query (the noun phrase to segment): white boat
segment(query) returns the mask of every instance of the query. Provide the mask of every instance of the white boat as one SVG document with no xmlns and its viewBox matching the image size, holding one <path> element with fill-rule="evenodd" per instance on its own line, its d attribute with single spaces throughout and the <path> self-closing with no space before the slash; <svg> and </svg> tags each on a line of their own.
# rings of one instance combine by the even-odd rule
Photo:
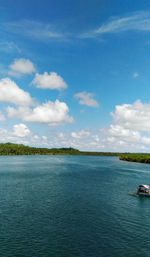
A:
<svg viewBox="0 0 150 257">
<path fill-rule="evenodd" d="M 146 185 L 142 184 L 138 186 L 137 191 L 137 195 L 143 196 L 147 196 L 150 197 L 150 185 Z"/>
</svg>

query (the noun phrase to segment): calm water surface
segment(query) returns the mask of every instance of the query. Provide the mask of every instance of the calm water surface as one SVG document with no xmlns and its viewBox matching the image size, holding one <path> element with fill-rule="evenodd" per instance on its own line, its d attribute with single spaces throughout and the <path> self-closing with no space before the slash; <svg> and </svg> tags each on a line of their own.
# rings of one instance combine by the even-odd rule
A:
<svg viewBox="0 0 150 257">
<path fill-rule="evenodd" d="M 134 197 L 128 194 L 135 190 L 138 184 L 143 183 L 150 184 L 150 165 L 131 163 L 120 161 L 114 157 L 65 156 L 17 156 L 13 157 L 0 157 L 0 257 L 110 257 L 150 257 L 150 198 L 143 198 Z"/>
</svg>

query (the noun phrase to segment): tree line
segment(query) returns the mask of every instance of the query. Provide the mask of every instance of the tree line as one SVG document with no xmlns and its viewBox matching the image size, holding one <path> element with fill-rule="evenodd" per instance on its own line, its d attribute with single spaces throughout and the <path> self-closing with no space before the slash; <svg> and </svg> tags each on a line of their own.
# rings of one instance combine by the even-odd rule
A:
<svg viewBox="0 0 150 257">
<path fill-rule="evenodd" d="M 127 153 L 109 152 L 98 152 L 82 151 L 70 147 L 66 148 L 50 148 L 52 149 L 46 148 L 40 148 L 28 146 L 22 144 L 6 143 L 0 143 L 0 155 L 73 155 L 100 156 L 118 156 L 120 160 L 135 162 L 148 163 L 150 163 L 150 154 L 146 153 Z"/>
<path fill-rule="evenodd" d="M 83 155 L 108 156 L 116 156 L 120 155 L 118 153 L 104 152 L 97 152 L 79 151 L 78 149 L 70 148 L 72 147 L 64 148 L 50 148 L 52 149 L 46 148 L 40 148 L 27 146 L 22 144 L 4 143 L 0 143 L 0 155 L 37 155 L 35 154 L 42 155 L 56 155 L 60 154 L 79 155 Z"/>
<path fill-rule="evenodd" d="M 146 153 L 130 153 L 124 154 L 126 153 L 122 154 L 121 154 L 119 158 L 121 160 L 135 162 L 146 163 L 150 163 L 150 154 Z"/>
</svg>

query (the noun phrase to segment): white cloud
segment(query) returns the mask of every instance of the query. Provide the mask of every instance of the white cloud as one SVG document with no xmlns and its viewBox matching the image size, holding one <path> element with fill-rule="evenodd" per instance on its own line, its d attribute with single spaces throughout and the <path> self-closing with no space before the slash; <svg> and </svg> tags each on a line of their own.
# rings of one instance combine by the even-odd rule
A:
<svg viewBox="0 0 150 257">
<path fill-rule="evenodd" d="M 47 89 L 54 89 L 58 90 L 65 89 L 67 88 L 67 84 L 66 83 L 61 76 L 60 76 L 55 72 L 47 73 L 49 72 L 45 72 L 42 74 L 38 74 L 38 73 L 36 74 L 34 79 L 32 83 L 38 87 L 38 88 Z"/>
<path fill-rule="evenodd" d="M 0 141 L 1 143 L 12 142 L 12 143 L 29 144 L 29 141 L 24 140 L 24 137 L 21 137 L 17 135 L 15 135 L 13 130 L 8 130 L 1 128 L 0 129 Z"/>
<path fill-rule="evenodd" d="M 143 103 L 140 101 L 136 101 L 135 103 L 131 104 L 125 104 L 116 106 L 115 111 L 112 115 L 116 124 L 123 126 L 124 128 L 133 130 L 138 131 L 150 131 L 150 103 Z"/>
<path fill-rule="evenodd" d="M 141 142 L 145 145 L 146 145 L 150 146 L 150 137 L 143 136 L 141 139 Z"/>
<path fill-rule="evenodd" d="M 35 136 L 34 134 L 32 138 L 34 139 L 32 140 L 39 140 L 41 138 L 39 136 L 35 134 Z"/>
<path fill-rule="evenodd" d="M 77 93 L 74 95 L 76 99 L 78 99 L 80 104 L 83 105 L 89 106 L 92 107 L 98 107 L 99 105 L 97 101 L 93 98 L 93 94 L 91 93 L 89 93 L 84 91 L 82 92 Z"/>
<path fill-rule="evenodd" d="M 58 136 L 60 139 L 64 139 L 64 133 L 60 132 L 58 135 Z"/>
<path fill-rule="evenodd" d="M 4 30 L 10 33 L 22 35 L 25 37 L 32 38 L 32 39 L 47 42 L 49 42 L 49 40 L 61 40 L 61 41 L 67 37 L 68 36 L 61 32 L 58 32 L 54 26 L 48 23 L 40 22 L 32 20 L 19 20 L 21 21 L 13 22 L 15 21 L 7 22 L 6 22 L 2 24 L 3 30 Z"/>
<path fill-rule="evenodd" d="M 100 141 L 100 139 L 98 135 L 92 135 L 92 139 L 96 142 L 99 143 Z"/>
<path fill-rule="evenodd" d="M 139 12 L 134 12 L 119 16 L 110 17 L 110 18 L 92 30 L 84 33 L 77 34 L 73 34 L 69 32 L 65 33 L 58 30 L 56 25 L 51 24 L 44 22 L 40 22 L 32 20 L 27 20 L 13 21 L 2 23 L 1 22 L 1 26 L 5 32 L 21 35 L 25 37 L 31 38 L 33 40 L 38 40 L 46 43 L 52 40 L 54 41 L 60 42 L 72 39 L 79 38 L 93 38 L 108 34 L 116 34 L 122 32 L 133 31 L 137 31 L 150 32 L 150 11 L 137 11 Z"/>
<path fill-rule="evenodd" d="M 15 45 L 17 44 L 11 41 L 1 41 L 0 44 L 0 51 L 8 53 L 21 53 L 21 49 L 17 46 L 19 45 Z"/>
<path fill-rule="evenodd" d="M 101 150 L 103 149 L 103 146 L 95 133 L 89 130 L 83 129 L 84 130 L 70 132 L 70 133 L 61 132 L 57 132 L 52 135 L 51 134 L 51 138 L 49 138 L 48 142 L 51 142 L 52 147 L 72 147 L 81 150 L 87 150 L 94 151 L 94 149 Z"/>
<path fill-rule="evenodd" d="M 33 63 L 28 59 L 20 58 L 22 59 L 18 59 L 14 60 L 14 61 L 11 65 L 10 63 L 9 69 L 10 67 L 9 75 L 16 76 L 25 75 L 29 75 L 35 72 L 36 70 L 36 69 Z"/>
<path fill-rule="evenodd" d="M 1 111 L 0 114 L 0 121 L 4 121 L 5 119 L 5 117 L 3 113 Z"/>
<path fill-rule="evenodd" d="M 9 107 L 7 108 L 7 112 L 9 117 L 17 117 L 23 120 L 24 121 L 30 122 L 34 122 L 52 124 L 57 124 L 65 122 L 72 122 L 73 120 L 74 119 L 70 116 L 69 115 L 69 109 L 66 103 L 58 101 L 57 99 L 55 102 L 50 102 L 52 101 L 47 102 L 33 108 L 25 107 L 19 107 L 18 109 L 13 107 Z"/>
<path fill-rule="evenodd" d="M 84 137 L 88 137 L 90 134 L 90 132 L 86 130 L 82 130 L 77 132 L 72 132 L 71 135 L 73 138 L 80 139 Z"/>
<path fill-rule="evenodd" d="M 30 131 L 28 127 L 24 124 L 20 123 L 21 124 L 17 124 L 13 126 L 13 134 L 18 137 L 25 137 L 29 135 L 30 133 Z"/>
<path fill-rule="evenodd" d="M 17 124 L 8 130 L 1 128 L 0 129 L 0 142 L 3 143 L 10 142 L 20 144 L 25 144 L 25 145 L 41 147 L 41 146 L 46 147 L 44 146 L 49 147 L 48 143 L 46 139 L 46 136 L 42 136 L 34 134 L 32 131 L 30 131 L 28 127 L 24 124 Z"/>
<path fill-rule="evenodd" d="M 97 28 L 82 35 L 82 37 L 96 37 L 101 35 L 113 33 L 117 33 L 129 31 L 150 31 L 150 12 L 148 11 L 139 11 L 141 12 L 136 12 L 132 13 L 129 15 L 117 17 L 113 17 L 107 21 Z"/>
<path fill-rule="evenodd" d="M 0 102 L 5 102 L 22 105 L 28 105 L 32 104 L 32 99 L 29 93 L 18 87 L 16 83 L 8 78 L 5 78 L 0 80 Z"/>
<path fill-rule="evenodd" d="M 42 136 L 42 139 L 45 141 L 47 141 L 48 137 L 47 139 L 47 136 Z"/>
<path fill-rule="evenodd" d="M 0 141 L 1 143 L 10 142 L 12 141 L 12 137 L 11 133 L 6 130 L 7 129 L 0 128 Z"/>
<path fill-rule="evenodd" d="M 108 131 L 108 132 L 112 139 L 113 138 L 121 138 L 123 140 L 132 142 L 135 141 L 133 142 L 137 142 L 139 141 L 141 137 L 139 132 L 127 129 L 121 126 L 116 124 L 117 125 L 110 125 L 110 127 Z"/>
<path fill-rule="evenodd" d="M 142 103 L 141 101 L 137 101 L 132 104 L 125 104 L 119 105 L 115 107 L 115 111 L 112 114 L 113 120 L 113 124 L 110 125 L 108 129 L 105 129 L 104 134 L 104 141 L 106 149 L 110 149 L 112 152 L 112 150 L 119 151 L 135 152 L 146 151 L 150 152 L 150 103 Z"/>
</svg>

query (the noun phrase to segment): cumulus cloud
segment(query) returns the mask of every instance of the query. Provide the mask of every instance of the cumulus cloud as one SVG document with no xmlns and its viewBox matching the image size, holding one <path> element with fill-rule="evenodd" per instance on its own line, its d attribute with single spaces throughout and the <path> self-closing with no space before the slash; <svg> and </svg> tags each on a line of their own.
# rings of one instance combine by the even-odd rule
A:
<svg viewBox="0 0 150 257">
<path fill-rule="evenodd" d="M 97 134 L 96 131 L 95 131 L 84 129 L 78 131 L 74 131 L 70 133 L 58 133 L 58 135 L 56 136 L 54 136 L 54 140 L 49 140 L 52 142 L 54 142 L 55 147 L 68 147 L 68 146 L 79 149 L 80 150 L 97 151 L 95 150 L 100 151 L 104 150 L 104 145 L 102 141 L 103 135 L 102 136 Z"/>
<path fill-rule="evenodd" d="M 4 102 L 11 103 L 18 105 L 28 105 L 32 104 L 32 99 L 29 93 L 18 87 L 16 83 L 10 79 L 9 78 L 5 78 L 0 80 L 0 102 Z"/>
<path fill-rule="evenodd" d="M 120 139 L 124 140 L 132 142 L 131 141 L 137 142 L 139 141 L 141 137 L 139 132 L 133 130 L 127 129 L 121 126 L 116 124 L 117 125 L 111 125 L 108 131 L 108 132 L 112 139 L 113 138 L 122 138 Z"/>
<path fill-rule="evenodd" d="M 8 129 L 0 128 L 0 135 L 1 143 L 12 142 L 12 143 L 28 145 L 33 146 L 42 147 L 40 146 L 46 147 L 50 147 L 50 145 L 48 141 L 48 139 L 46 139 L 46 136 L 39 135 L 35 134 L 30 130 L 29 129 L 26 125 L 22 123 L 14 125 L 12 128 Z"/>
<path fill-rule="evenodd" d="M 101 142 L 100 141 L 100 137 L 97 135 L 92 135 L 93 142 L 94 141 L 97 143 Z"/>
<path fill-rule="evenodd" d="M 17 124 L 13 126 L 13 134 L 18 137 L 25 137 L 29 135 L 30 133 L 30 131 L 28 127 L 24 124 L 20 123 L 21 124 Z"/>
<path fill-rule="evenodd" d="M 95 96 L 91 93 L 84 91 L 82 92 L 77 93 L 73 96 L 77 99 L 78 99 L 80 104 L 83 105 L 89 106 L 92 107 L 98 107 L 99 105 L 97 101 L 92 97 Z"/>
<path fill-rule="evenodd" d="M 32 83 L 33 84 L 37 87 L 39 88 L 46 89 L 54 89 L 59 90 L 68 88 L 67 87 L 67 85 L 63 78 L 55 72 L 49 72 L 51 73 L 45 72 L 42 74 L 38 74 L 38 73 L 36 74 L 34 79 Z"/>
<path fill-rule="evenodd" d="M 48 140 L 47 136 L 42 136 L 42 138 L 45 142 L 46 141 Z"/>
<path fill-rule="evenodd" d="M 14 61 L 11 65 L 10 63 L 9 69 L 10 67 L 9 75 L 16 76 L 25 75 L 29 75 L 35 72 L 36 70 L 36 69 L 33 63 L 28 59 L 20 58 L 22 59 L 18 59 L 14 60 Z"/>
<path fill-rule="evenodd" d="M 109 126 L 109 128 L 104 130 L 104 135 L 105 147 L 108 149 L 109 146 L 110 150 L 121 151 L 130 151 L 135 152 L 146 151 L 150 151 L 149 146 L 150 148 L 150 103 L 142 103 L 142 102 L 138 100 L 132 104 L 128 104 L 116 105 L 115 110 L 112 114 L 113 119 L 113 123 Z"/>
<path fill-rule="evenodd" d="M 84 130 L 83 130 L 76 132 L 72 132 L 71 135 L 73 138 L 80 139 L 84 137 L 88 137 L 90 135 L 90 131 Z"/>
<path fill-rule="evenodd" d="M 116 123 L 122 126 L 127 129 L 130 129 L 140 131 L 150 131 L 150 103 L 143 103 L 140 101 L 136 101 L 136 102 L 132 104 L 128 104 L 118 105 L 116 106 L 115 111 L 112 115 L 114 119 L 115 123 Z"/>
<path fill-rule="evenodd" d="M 60 139 L 64 139 L 64 133 L 60 132 L 58 135 L 58 136 Z"/>
<path fill-rule="evenodd" d="M 1 112 L 0 113 L 0 121 L 4 121 L 6 119 L 4 114 Z"/>
<path fill-rule="evenodd" d="M 69 109 L 66 103 L 57 100 L 54 102 L 49 101 L 45 103 L 44 103 L 33 108 L 25 107 L 13 108 L 15 107 L 9 107 L 7 108 L 7 112 L 9 117 L 17 117 L 23 120 L 24 121 L 31 122 L 35 122 L 49 124 L 57 124 L 65 122 L 72 122 L 73 120 L 74 119 L 70 116 L 69 115 Z"/>
<path fill-rule="evenodd" d="M 150 146 L 150 137 L 144 136 L 141 138 L 141 141 L 144 145 L 149 146 Z"/>
</svg>

